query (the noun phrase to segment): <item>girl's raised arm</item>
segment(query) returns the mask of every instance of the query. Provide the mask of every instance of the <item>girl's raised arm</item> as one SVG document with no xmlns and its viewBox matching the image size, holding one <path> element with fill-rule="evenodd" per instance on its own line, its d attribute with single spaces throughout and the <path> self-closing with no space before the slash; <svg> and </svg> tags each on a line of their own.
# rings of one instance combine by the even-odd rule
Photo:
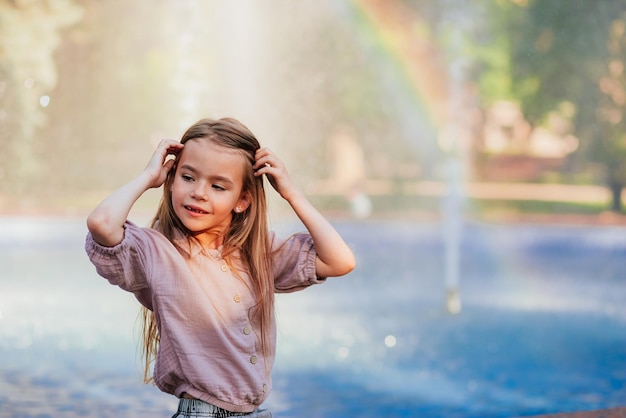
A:
<svg viewBox="0 0 626 418">
<path fill-rule="evenodd" d="M 114 246 L 120 243 L 124 236 L 124 224 L 132 207 L 138 198 L 148 189 L 160 187 L 165 181 L 167 174 L 174 164 L 174 160 L 167 159 L 168 155 L 177 155 L 183 147 L 183 144 L 172 140 L 162 140 L 157 147 L 150 161 L 144 170 L 134 179 L 114 192 L 102 201 L 91 213 L 87 219 L 87 226 L 96 242 L 104 246 Z"/>
<path fill-rule="evenodd" d="M 319 277 L 333 277 L 345 275 L 355 268 L 355 258 L 351 250 L 335 229 L 293 184 L 282 161 L 269 148 L 260 148 L 256 154 L 255 174 L 258 176 L 266 174 L 271 185 L 290 205 L 309 232 L 314 242 L 317 254 L 316 267 L 316 272 Z"/>
</svg>

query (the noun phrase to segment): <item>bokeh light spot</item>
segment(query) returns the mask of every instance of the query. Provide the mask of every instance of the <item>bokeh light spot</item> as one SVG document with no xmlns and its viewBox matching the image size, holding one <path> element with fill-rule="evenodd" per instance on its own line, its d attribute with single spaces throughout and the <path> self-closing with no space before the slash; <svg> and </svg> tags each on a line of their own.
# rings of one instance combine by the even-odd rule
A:
<svg viewBox="0 0 626 418">
<path fill-rule="evenodd" d="M 387 335 L 389 336 L 386 336 L 384 341 L 386 346 L 390 348 L 395 347 L 397 343 L 397 341 L 396 337 L 392 335 Z"/>
<path fill-rule="evenodd" d="M 42 95 L 39 101 L 41 106 L 45 108 L 46 107 L 50 104 L 50 96 L 46 95 Z"/>
<path fill-rule="evenodd" d="M 350 352 L 348 347 L 343 346 L 339 348 L 337 352 L 337 359 L 340 360 L 344 360 L 349 356 Z"/>
</svg>

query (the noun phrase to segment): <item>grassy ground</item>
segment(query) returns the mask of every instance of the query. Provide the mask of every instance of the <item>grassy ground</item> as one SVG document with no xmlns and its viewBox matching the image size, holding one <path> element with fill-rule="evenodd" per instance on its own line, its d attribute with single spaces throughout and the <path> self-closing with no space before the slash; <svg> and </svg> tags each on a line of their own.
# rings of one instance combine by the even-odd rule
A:
<svg viewBox="0 0 626 418">
<path fill-rule="evenodd" d="M 465 217 L 500 222 L 542 222 L 580 224 L 626 224 L 626 213 L 617 213 L 609 211 L 608 191 L 600 186 L 583 186 L 561 185 L 472 183 L 465 186 L 465 193 L 458 211 Z M 395 188 L 385 193 L 371 193 L 369 197 L 372 209 L 370 218 L 396 219 L 407 218 L 437 219 L 441 217 L 443 200 L 446 190 L 444 184 L 415 183 L 411 188 Z M 23 197 L 0 195 L 0 216 L 54 216 L 77 217 L 86 216 L 110 191 L 95 191 L 89 193 L 34 195 Z M 329 217 L 345 219 L 354 217 L 348 199 L 343 195 L 332 191 L 328 193 L 311 193 L 309 197 L 316 206 Z M 134 206 L 133 213 L 145 217 L 151 217 L 161 197 L 161 190 L 150 190 Z M 269 206 L 277 217 L 290 216 L 290 209 L 271 193 Z"/>
</svg>

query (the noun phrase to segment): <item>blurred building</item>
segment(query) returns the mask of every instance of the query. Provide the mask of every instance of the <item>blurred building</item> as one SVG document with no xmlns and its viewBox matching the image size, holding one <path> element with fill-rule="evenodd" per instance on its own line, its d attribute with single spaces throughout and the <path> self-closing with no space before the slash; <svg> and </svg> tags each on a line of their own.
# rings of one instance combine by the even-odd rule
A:
<svg viewBox="0 0 626 418">
<path fill-rule="evenodd" d="M 475 169 L 477 179 L 485 181 L 538 181 L 546 171 L 558 170 L 564 167 L 568 158 L 578 147 L 579 142 L 577 138 L 572 135 L 570 121 L 557 113 L 551 114 L 545 126 L 532 127 L 524 117 L 520 107 L 517 103 L 509 102 L 498 102 L 486 111 L 482 142 L 477 147 L 478 156 Z"/>
</svg>

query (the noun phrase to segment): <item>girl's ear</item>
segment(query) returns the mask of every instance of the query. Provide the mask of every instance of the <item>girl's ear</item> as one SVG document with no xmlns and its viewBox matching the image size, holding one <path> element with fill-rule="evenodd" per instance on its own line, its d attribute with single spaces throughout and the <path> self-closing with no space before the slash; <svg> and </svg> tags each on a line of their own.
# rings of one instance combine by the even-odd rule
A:
<svg viewBox="0 0 626 418">
<path fill-rule="evenodd" d="M 246 191 L 244 191 L 237 202 L 235 206 L 234 211 L 238 213 L 242 213 L 246 211 L 249 206 L 250 206 L 252 198 L 250 192 Z"/>
</svg>

